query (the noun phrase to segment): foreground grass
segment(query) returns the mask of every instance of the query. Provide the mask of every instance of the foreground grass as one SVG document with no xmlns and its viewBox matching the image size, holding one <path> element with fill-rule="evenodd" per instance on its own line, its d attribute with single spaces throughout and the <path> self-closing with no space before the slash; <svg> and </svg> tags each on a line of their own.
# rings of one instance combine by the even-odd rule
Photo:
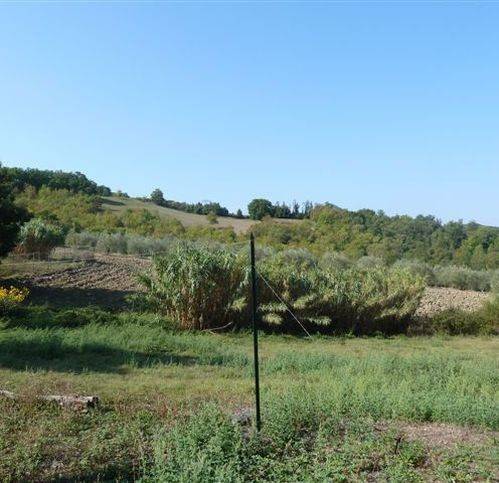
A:
<svg viewBox="0 0 499 483">
<path fill-rule="evenodd" d="M 227 415 L 252 403 L 252 342 L 249 334 L 180 333 L 164 327 L 168 322 L 153 316 L 130 314 L 112 315 L 102 312 L 52 312 L 36 309 L 4 322 L 0 334 L 0 388 L 20 393 L 22 401 L 0 400 L 0 480 L 73 478 L 93 480 L 111 478 L 175 481 L 174 470 L 181 481 L 220 481 L 234 481 L 236 475 L 242 479 L 320 481 L 327 479 L 351 481 L 374 478 L 404 481 L 423 479 L 493 479 L 495 463 L 492 459 L 490 438 L 445 448 L 432 448 L 431 455 L 423 442 L 404 440 L 399 431 L 403 421 L 434 422 L 474 427 L 480 434 L 499 429 L 498 388 L 499 384 L 498 340 L 494 338 L 427 338 L 358 339 L 315 337 L 307 340 L 289 336 L 265 335 L 261 337 L 262 400 L 264 425 L 263 444 L 254 438 L 244 439 Z M 34 394 L 98 394 L 102 400 L 102 407 L 85 414 L 67 412 L 36 402 Z"/>
</svg>

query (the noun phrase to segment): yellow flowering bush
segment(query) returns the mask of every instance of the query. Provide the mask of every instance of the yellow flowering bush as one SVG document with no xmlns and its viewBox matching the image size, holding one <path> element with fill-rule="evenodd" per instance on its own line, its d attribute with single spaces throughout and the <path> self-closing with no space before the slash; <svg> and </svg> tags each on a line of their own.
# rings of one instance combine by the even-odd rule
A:
<svg viewBox="0 0 499 483">
<path fill-rule="evenodd" d="M 28 297 L 29 291 L 27 288 L 23 288 L 19 289 L 11 286 L 10 288 L 0 287 L 0 314 L 4 313 L 20 304 Z"/>
</svg>

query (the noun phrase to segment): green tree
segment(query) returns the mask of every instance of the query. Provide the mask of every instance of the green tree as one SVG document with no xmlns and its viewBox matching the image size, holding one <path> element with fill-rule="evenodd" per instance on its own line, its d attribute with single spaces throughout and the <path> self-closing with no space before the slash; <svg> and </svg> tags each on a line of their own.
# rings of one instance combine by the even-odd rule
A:
<svg viewBox="0 0 499 483">
<path fill-rule="evenodd" d="M 158 188 L 157 188 L 151 193 L 150 197 L 151 201 L 158 205 L 162 206 L 164 205 L 166 201 L 164 198 L 163 192 Z"/>
<path fill-rule="evenodd" d="M 12 190 L 12 186 L 7 177 L 5 169 L 0 164 L 0 256 L 4 256 L 14 247 L 21 223 L 28 218 L 27 212 L 14 204 Z"/>
<path fill-rule="evenodd" d="M 250 218 L 256 220 L 260 220 L 266 216 L 274 216 L 274 207 L 272 203 L 268 200 L 264 199 L 253 199 L 248 205 L 248 211 Z"/>
</svg>

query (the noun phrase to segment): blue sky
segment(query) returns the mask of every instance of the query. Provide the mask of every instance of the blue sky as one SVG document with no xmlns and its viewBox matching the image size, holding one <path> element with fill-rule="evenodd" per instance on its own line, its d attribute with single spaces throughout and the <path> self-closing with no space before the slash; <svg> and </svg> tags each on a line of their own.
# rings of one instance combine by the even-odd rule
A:
<svg viewBox="0 0 499 483">
<path fill-rule="evenodd" d="M 168 198 L 185 201 L 215 200 L 235 211 L 257 196 L 277 201 L 329 201 L 348 209 L 382 209 L 391 214 L 433 214 L 444 220 L 461 218 L 499 226 L 499 3 L 387 3 L 281 3 L 59 4 L 4 4 L 0 6 L 0 160 L 7 165 L 82 171 L 99 182 L 135 195 L 148 195 L 157 186 L 164 190 Z"/>
</svg>

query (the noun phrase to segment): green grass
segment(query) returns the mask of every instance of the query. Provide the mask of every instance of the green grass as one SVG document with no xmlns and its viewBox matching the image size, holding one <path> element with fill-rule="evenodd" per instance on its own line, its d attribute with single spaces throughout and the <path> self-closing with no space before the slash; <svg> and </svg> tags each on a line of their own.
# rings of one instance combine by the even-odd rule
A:
<svg viewBox="0 0 499 483">
<path fill-rule="evenodd" d="M 68 478 L 72 479 L 139 478 L 168 481 L 172 465 L 177 468 L 177 481 L 232 481 L 233 471 L 245 480 L 359 481 L 374 473 L 392 481 L 415 481 L 419 479 L 472 480 L 488 477 L 494 469 L 488 438 L 480 445 L 421 449 L 422 442 L 403 440 L 394 452 L 400 421 L 435 422 L 473 427 L 481 433 L 499 429 L 498 389 L 499 385 L 498 339 L 490 337 L 348 338 L 315 337 L 311 339 L 265 334 L 260 338 L 262 400 L 265 443 L 244 439 L 228 418 L 232 410 L 252 404 L 252 339 L 248 333 L 219 334 L 175 332 L 167 320 L 154 315 L 110 314 L 98 310 L 51 312 L 37 307 L 0 323 L 0 387 L 21 394 L 22 401 L 0 400 L 0 480 Z M 102 406 L 85 414 L 68 412 L 35 401 L 34 394 L 98 394 L 102 399 Z M 200 438 L 212 443 L 193 455 Z M 384 431 L 376 430 L 376 421 L 392 421 Z M 368 466 L 375 454 L 378 464 Z M 165 459 L 163 449 L 171 456 Z"/>
</svg>

